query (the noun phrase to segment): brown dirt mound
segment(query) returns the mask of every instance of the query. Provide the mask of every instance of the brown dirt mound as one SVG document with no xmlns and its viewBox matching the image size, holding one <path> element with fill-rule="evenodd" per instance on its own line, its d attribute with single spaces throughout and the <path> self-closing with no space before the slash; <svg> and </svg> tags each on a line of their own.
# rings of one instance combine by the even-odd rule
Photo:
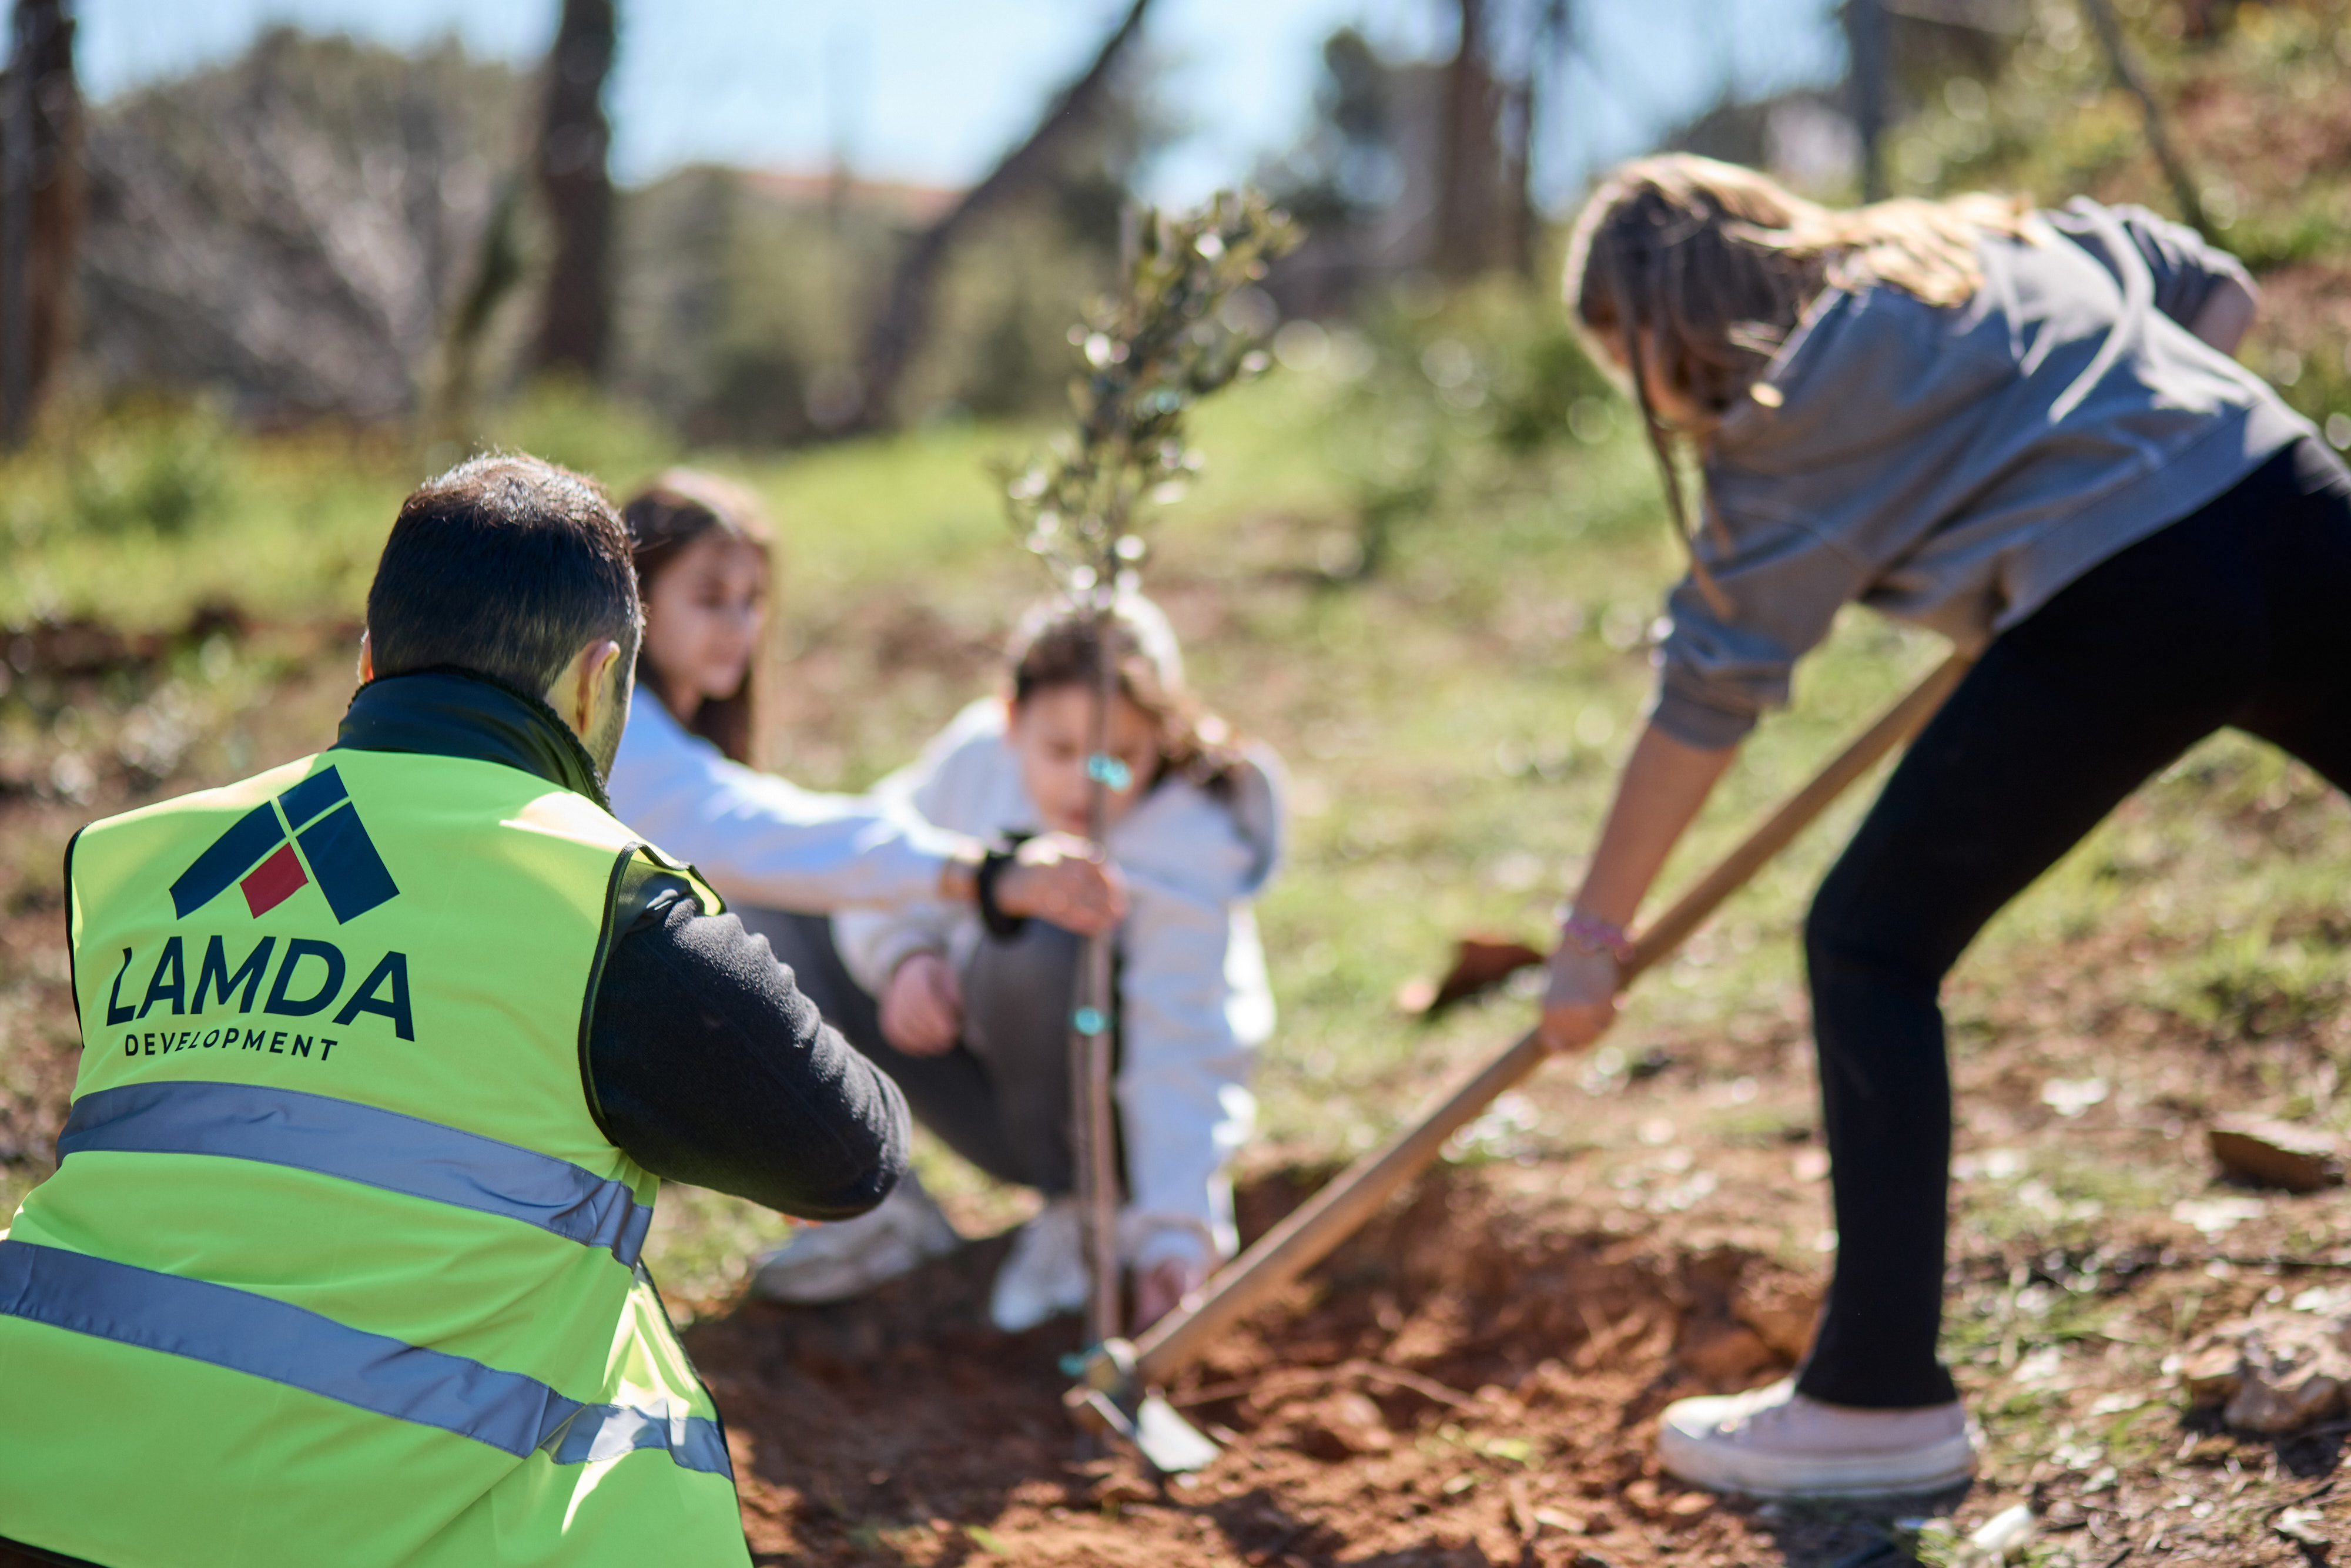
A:
<svg viewBox="0 0 2351 1568">
<path fill-rule="evenodd" d="M 1008 1338 L 984 1323 L 985 1291 L 1006 1241 L 992 1238 L 854 1304 L 807 1311 L 748 1302 L 686 1336 L 727 1417 L 750 1540 L 761 1561 L 954 1564 L 1001 1555 L 1024 1563 L 1750 1563 L 1766 1555 L 1833 1556 L 1869 1527 L 1726 1505 L 1657 1476 L 1647 1457 L 1656 1411 L 1673 1396 L 1750 1385 L 1793 1364 L 1813 1321 L 1811 1286 L 1772 1262 L 1730 1246 L 1688 1250 L 1639 1237 L 1549 1227 L 1520 1199 L 1507 1205 L 1476 1170 L 1437 1171 L 1317 1270 L 1186 1373 L 1171 1396 L 1227 1449 L 1203 1475 L 1164 1488 L 1124 1454 L 1081 1463 L 1058 1402 L 1077 1331 L 1066 1322 Z M 1243 1192 L 1244 1231 L 1262 1231 L 1324 1176 L 1284 1173 Z"/>
</svg>

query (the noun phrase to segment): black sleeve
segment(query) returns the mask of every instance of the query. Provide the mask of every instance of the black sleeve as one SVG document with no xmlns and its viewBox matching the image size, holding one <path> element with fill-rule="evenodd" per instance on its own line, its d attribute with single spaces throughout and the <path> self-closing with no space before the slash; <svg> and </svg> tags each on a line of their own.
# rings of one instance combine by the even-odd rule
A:
<svg viewBox="0 0 2351 1568">
<path fill-rule="evenodd" d="M 607 1134 L 643 1167 L 666 1179 L 719 1190 L 802 1218 L 832 1220 L 862 1214 L 887 1197 L 907 1166 L 909 1116 L 898 1087 L 828 1025 L 767 947 L 731 915 L 704 916 L 691 897 L 670 894 L 653 901 L 612 946 L 591 1015 L 588 1067 L 595 1103 Z"/>
</svg>

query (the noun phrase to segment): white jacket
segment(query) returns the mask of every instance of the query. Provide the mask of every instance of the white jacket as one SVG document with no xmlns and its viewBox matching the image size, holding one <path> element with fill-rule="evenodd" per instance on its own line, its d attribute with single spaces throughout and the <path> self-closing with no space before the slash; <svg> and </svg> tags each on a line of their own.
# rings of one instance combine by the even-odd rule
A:
<svg viewBox="0 0 2351 1568">
<path fill-rule="evenodd" d="M 1130 1260 L 1139 1266 L 1196 1251 L 1204 1239 L 1222 1257 L 1238 1248 L 1225 1166 L 1252 1128 L 1256 1103 L 1246 1084 L 1256 1048 L 1270 1037 L 1276 1017 L 1251 902 L 1273 873 L 1281 850 L 1280 765 L 1270 751 L 1252 747 L 1224 800 L 1184 779 L 1163 780 L 1111 829 L 1106 848 L 1126 878 L 1131 908 L 1118 933 L 1123 1062 L 1117 1085 L 1132 1202 L 1122 1227 Z M 988 698 L 968 706 L 913 764 L 876 786 L 876 796 L 908 805 L 935 824 L 978 837 L 1040 825 L 1005 735 L 1002 701 Z M 843 911 L 833 917 L 834 934 L 846 967 L 877 997 L 901 960 L 917 950 L 943 951 L 960 972 L 983 938 L 976 910 L 934 898 L 888 911 Z"/>
<path fill-rule="evenodd" d="M 810 913 L 936 898 L 944 864 L 967 841 L 874 798 L 815 792 L 729 760 L 709 741 L 686 730 L 653 694 L 640 689 L 635 695 L 607 789 L 616 817 L 669 853 L 690 862 L 724 897 L 745 904 Z"/>
</svg>

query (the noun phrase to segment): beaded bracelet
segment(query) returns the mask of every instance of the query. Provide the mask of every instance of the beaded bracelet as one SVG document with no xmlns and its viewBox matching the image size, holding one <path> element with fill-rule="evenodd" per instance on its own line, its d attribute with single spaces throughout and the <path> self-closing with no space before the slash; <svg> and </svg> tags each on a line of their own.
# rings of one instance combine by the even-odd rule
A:
<svg viewBox="0 0 2351 1568">
<path fill-rule="evenodd" d="M 1623 927 L 1614 923 L 1569 912 L 1562 921 L 1561 935 L 1568 944 L 1584 954 L 1608 954 L 1621 965 L 1629 962 L 1633 953 L 1633 946 Z"/>
</svg>

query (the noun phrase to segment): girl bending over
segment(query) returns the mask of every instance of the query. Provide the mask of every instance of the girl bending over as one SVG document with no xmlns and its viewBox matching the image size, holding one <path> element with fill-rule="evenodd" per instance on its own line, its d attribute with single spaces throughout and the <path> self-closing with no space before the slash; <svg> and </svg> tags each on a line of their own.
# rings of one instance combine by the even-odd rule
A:
<svg viewBox="0 0 2351 1568">
<path fill-rule="evenodd" d="M 1660 1421 L 1660 1458 L 1685 1479 L 1757 1494 L 1928 1491 L 1963 1479 L 1975 1459 L 1957 1387 L 1936 1354 L 1943 1279 L 1950 1103 L 1938 986 L 1979 929 L 2141 783 L 2215 729 L 2231 725 L 2292 751 L 2339 787 L 2351 786 L 2351 625 L 2337 588 L 2351 578 L 2351 480 L 2305 423 L 2230 356 L 2254 312 L 2251 283 L 2236 260 L 2147 212 L 2079 200 L 2055 212 L 1988 195 L 1827 211 L 1749 171 L 1681 154 L 1631 162 L 1607 179 L 1577 221 L 1565 286 L 1569 308 L 1643 409 L 1678 508 L 1671 445 L 1693 446 L 1705 477 L 1647 727 L 1635 747 L 1552 966 L 1542 1030 L 1559 1049 L 1586 1045 L 1611 1023 L 1624 926 L 1761 710 L 1785 703 L 1792 668 L 1851 601 L 1945 634 L 1976 662 L 1911 747 L 1816 896 L 1804 932 L 1839 1252 L 1817 1338 L 1793 1384 L 1669 1406 Z"/>
</svg>

